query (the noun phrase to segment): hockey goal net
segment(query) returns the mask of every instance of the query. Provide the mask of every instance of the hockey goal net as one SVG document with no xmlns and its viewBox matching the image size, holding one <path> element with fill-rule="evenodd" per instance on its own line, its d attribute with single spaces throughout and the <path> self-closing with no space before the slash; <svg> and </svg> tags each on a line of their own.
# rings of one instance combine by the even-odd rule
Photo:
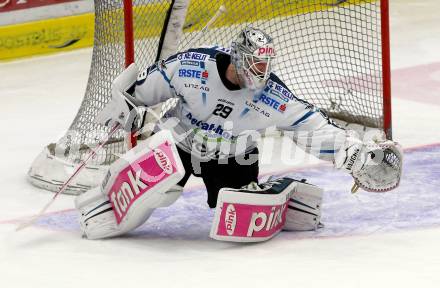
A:
<svg viewBox="0 0 440 288">
<path fill-rule="evenodd" d="M 332 118 L 384 130 L 391 138 L 390 79 L 388 17 L 388 0 L 300 0 L 294 1 L 272 0 L 213 1 L 195 0 L 95 0 L 95 34 L 92 60 L 88 83 L 83 101 L 76 116 L 64 137 L 57 142 L 47 146 L 34 162 L 28 173 L 31 184 L 56 192 L 70 174 L 71 168 L 80 162 L 108 131 L 106 127 L 94 123 L 94 118 L 110 99 L 111 82 L 127 65 L 135 61 L 139 67 L 144 68 L 165 57 L 188 46 L 190 40 L 193 47 L 209 44 L 227 47 L 242 28 L 250 24 L 264 30 L 273 36 L 277 49 L 276 73 L 297 96 L 314 104 L 327 112 Z M 100 182 L 107 166 L 111 163 L 130 146 L 125 135 L 120 131 L 109 142 L 101 152 L 69 187 L 66 192 L 76 194 L 91 188 Z M 219 9 L 222 4 L 226 7 L 227 12 L 220 16 L 201 37 L 199 32 Z"/>
</svg>

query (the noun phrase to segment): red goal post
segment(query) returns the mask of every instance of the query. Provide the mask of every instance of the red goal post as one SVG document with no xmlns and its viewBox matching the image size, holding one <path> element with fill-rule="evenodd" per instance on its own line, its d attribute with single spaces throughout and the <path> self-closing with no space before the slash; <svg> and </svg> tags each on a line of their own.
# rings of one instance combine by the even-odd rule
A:
<svg viewBox="0 0 440 288">
<path fill-rule="evenodd" d="M 383 90 L 383 129 L 386 135 L 387 139 L 392 139 L 392 123 L 391 88 L 391 56 L 390 41 L 389 8 L 389 0 L 380 0 L 381 6 L 381 28 L 382 68 Z"/>
<path fill-rule="evenodd" d="M 332 118 L 382 130 L 391 138 L 391 100 L 389 26 L 388 0 L 302 0 L 294 1 L 272 0 L 213 1 L 197 0 L 95 0 L 95 38 L 89 79 L 84 98 L 77 114 L 65 136 L 56 143 L 49 144 L 34 162 L 29 172 L 29 180 L 37 186 L 55 191 L 68 176 L 66 167 L 73 166 L 86 156 L 89 147 L 93 147 L 109 129 L 93 122 L 96 115 L 110 99 L 111 82 L 125 67 L 135 61 L 142 69 L 187 46 L 194 36 L 212 17 L 223 4 L 228 11 L 214 22 L 210 30 L 197 40 L 193 46 L 211 44 L 227 47 L 245 25 L 251 24 L 264 30 L 273 36 L 278 51 L 276 73 L 288 86 L 297 97 L 302 98 L 323 109 Z M 107 166 L 136 141 L 133 136 L 129 142 L 122 140 L 127 137 L 121 132 L 116 135 L 83 174 L 83 179 L 79 179 L 69 187 L 68 192 L 77 194 L 98 184 Z"/>
</svg>

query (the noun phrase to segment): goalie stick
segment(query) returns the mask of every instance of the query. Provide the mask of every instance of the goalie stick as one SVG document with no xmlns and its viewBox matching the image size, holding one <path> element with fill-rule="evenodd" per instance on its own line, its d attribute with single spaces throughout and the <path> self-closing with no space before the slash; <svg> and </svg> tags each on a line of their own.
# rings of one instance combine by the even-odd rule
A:
<svg viewBox="0 0 440 288">
<path fill-rule="evenodd" d="M 15 231 L 19 231 L 28 227 L 35 223 L 47 210 L 61 193 L 67 188 L 70 183 L 82 170 L 88 162 L 91 159 L 95 156 L 100 149 L 104 146 L 120 127 L 119 123 L 112 128 L 104 140 L 100 142 L 96 148 L 91 150 L 88 156 L 83 160 L 70 177 L 62 186 L 60 189 L 52 198 L 42 209 L 39 213 L 19 224 Z"/>
<path fill-rule="evenodd" d="M 223 5 L 222 4 L 214 15 L 207 23 L 194 37 L 194 38 L 189 41 L 182 50 L 184 50 L 188 49 L 198 40 L 208 31 L 210 27 L 221 15 L 227 11 L 225 6 Z"/>
<path fill-rule="evenodd" d="M 22 222 L 17 226 L 16 231 L 22 230 L 34 224 L 48 209 L 54 202 L 60 194 L 64 192 L 73 179 L 79 174 L 86 165 L 90 159 L 97 155 L 97 153 L 102 147 L 106 145 L 109 140 L 115 133 L 120 127 L 120 124 L 115 124 L 117 125 L 113 126 L 105 139 L 99 143 L 97 147 L 91 150 L 89 154 L 80 164 L 69 178 L 61 187 L 59 191 L 55 193 L 51 200 L 43 207 L 39 213 L 26 220 Z M 208 22 L 183 49 L 184 50 L 188 48 L 192 45 L 204 35 L 209 28 L 222 14 L 226 12 L 226 9 L 224 5 L 221 5 L 216 13 Z M 177 104 L 177 101 L 173 101 L 171 105 L 162 111 L 160 117 Z"/>
</svg>

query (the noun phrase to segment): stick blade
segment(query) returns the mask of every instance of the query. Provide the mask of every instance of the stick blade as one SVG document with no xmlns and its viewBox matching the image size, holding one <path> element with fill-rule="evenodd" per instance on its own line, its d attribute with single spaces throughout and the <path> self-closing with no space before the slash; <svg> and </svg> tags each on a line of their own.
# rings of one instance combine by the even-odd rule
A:
<svg viewBox="0 0 440 288">
<path fill-rule="evenodd" d="M 33 225 L 47 210 L 51 204 L 55 201 L 56 197 L 53 197 L 51 201 L 47 203 L 39 213 L 35 215 L 30 217 L 20 223 L 17 227 L 15 231 L 17 232 L 22 230 Z M 54 195 L 57 196 L 58 194 Z"/>
<path fill-rule="evenodd" d="M 15 230 L 17 232 L 22 230 L 33 225 L 36 221 L 38 218 L 37 216 L 33 216 L 33 217 L 24 221 L 23 221 L 19 224 L 18 225 Z"/>
</svg>

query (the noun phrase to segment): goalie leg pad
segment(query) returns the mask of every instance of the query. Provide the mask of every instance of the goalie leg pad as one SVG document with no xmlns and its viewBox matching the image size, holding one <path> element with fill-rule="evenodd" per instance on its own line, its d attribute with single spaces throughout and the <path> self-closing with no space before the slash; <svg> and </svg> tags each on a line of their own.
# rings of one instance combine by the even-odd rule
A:
<svg viewBox="0 0 440 288">
<path fill-rule="evenodd" d="M 165 193 L 158 193 L 156 197 L 150 198 L 150 201 L 143 201 L 142 205 L 137 205 L 137 208 L 132 208 L 134 212 L 126 221 L 122 222 L 118 225 L 112 205 L 106 196 L 102 194 L 99 187 L 90 190 L 79 196 L 75 200 L 75 205 L 80 214 L 79 218 L 80 228 L 85 238 L 92 240 L 113 237 L 121 235 L 133 230 L 143 224 L 151 215 L 155 208 L 150 206 L 161 207 L 165 207 L 170 205 L 176 201 L 181 194 L 183 187 L 176 185 Z"/>
<path fill-rule="evenodd" d="M 170 132 L 166 131 L 161 131 L 125 154 L 111 165 L 100 189 L 93 189 L 80 196 L 76 200 L 76 206 L 80 211 L 80 224 L 85 236 L 90 239 L 95 239 L 111 237 L 123 234 L 134 229 L 146 221 L 156 207 L 170 206 L 180 195 L 183 189 L 176 185 L 181 179 L 185 173 Z"/>
<path fill-rule="evenodd" d="M 321 215 L 321 208 L 323 189 L 308 183 L 298 181 L 293 193 L 289 201 L 286 216 L 286 222 L 283 230 L 292 231 L 309 231 L 318 229 L 322 224 L 320 223 Z"/>
<path fill-rule="evenodd" d="M 113 209 L 107 197 L 103 195 L 99 187 L 96 187 L 82 194 L 75 199 L 75 206 L 79 212 L 79 220 L 80 228 L 82 232 L 82 236 L 88 239 L 98 239 L 110 237 L 122 234 L 121 230 L 118 226 L 114 214 Z"/>
<path fill-rule="evenodd" d="M 224 188 L 220 190 L 213 222 L 210 235 L 213 239 L 225 241 L 240 242 L 259 242 L 267 240 L 276 235 L 284 226 L 287 208 L 290 197 L 293 192 L 297 182 L 289 178 L 281 178 L 260 184 L 252 183 L 241 189 Z"/>
</svg>

